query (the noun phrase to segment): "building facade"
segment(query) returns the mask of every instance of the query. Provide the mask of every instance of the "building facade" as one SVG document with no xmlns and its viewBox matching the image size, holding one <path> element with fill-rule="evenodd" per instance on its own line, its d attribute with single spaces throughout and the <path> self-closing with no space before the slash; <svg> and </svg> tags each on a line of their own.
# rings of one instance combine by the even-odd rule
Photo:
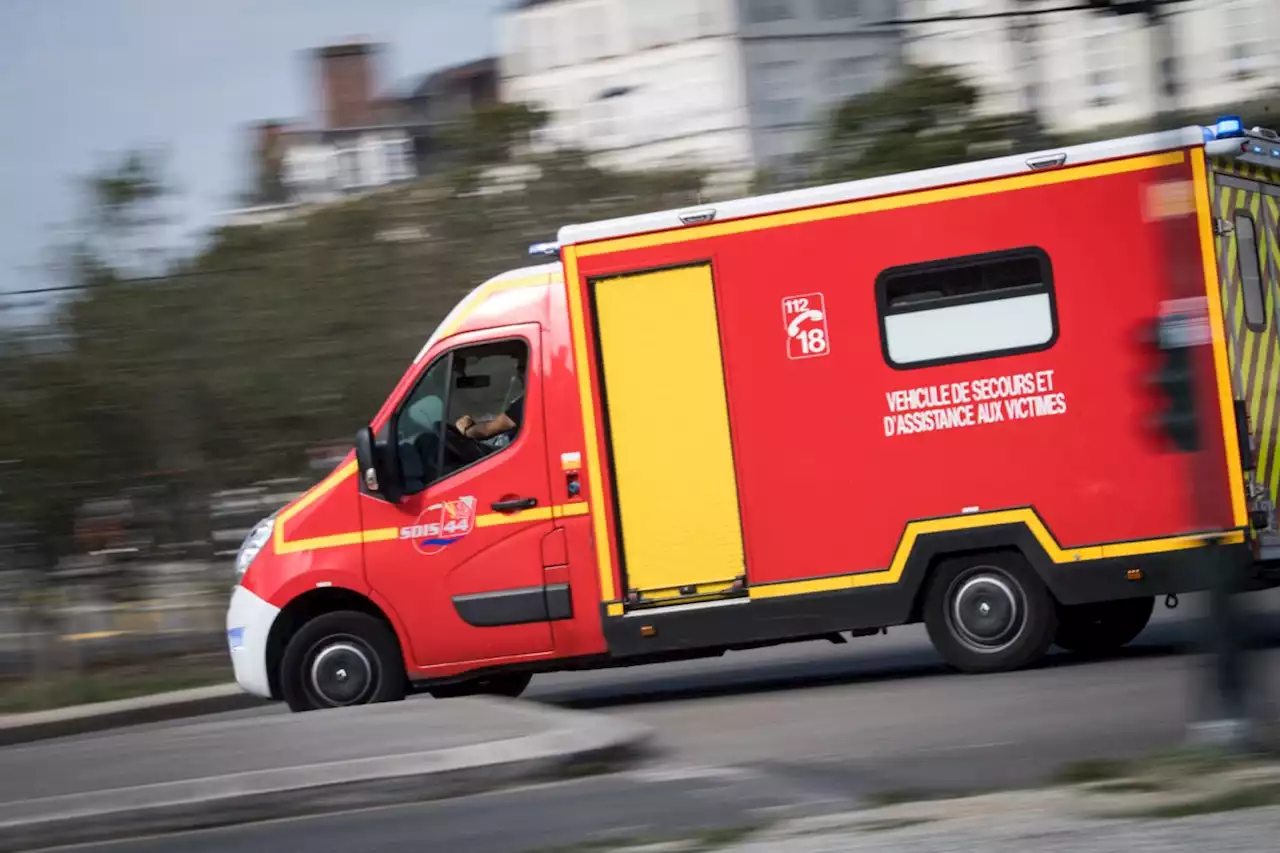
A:
<svg viewBox="0 0 1280 853">
<path fill-rule="evenodd" d="M 497 99 L 497 63 L 491 58 L 439 70 L 419 77 L 406 91 L 385 93 L 380 90 L 377 44 L 350 43 L 327 46 L 311 52 L 310 58 L 319 96 L 315 123 L 263 122 L 255 126 L 253 203 L 227 214 L 230 224 L 255 224 L 290 218 L 298 209 L 414 179 L 436 168 L 444 154 L 438 138 L 449 127 Z"/>
<path fill-rule="evenodd" d="M 1118 16 L 1086 11 L 1068 11 L 1024 17 L 971 18 L 1062 7 L 1058 0 L 901 0 L 907 56 L 914 63 L 951 65 L 980 86 L 984 112 L 1005 113 L 1034 110 L 1051 130 L 1070 133 L 1101 126 L 1144 122 L 1158 113 L 1165 98 L 1154 33 L 1142 15 Z M 1273 0 L 1186 0 L 1168 7 L 1174 57 L 1171 70 L 1179 86 L 1178 105 L 1185 110 L 1210 111 L 1254 100 L 1280 87 L 1280 4 Z"/>
<path fill-rule="evenodd" d="M 586 149 L 605 167 L 642 168 L 666 165 L 696 165 L 720 172 L 746 174 L 758 167 L 775 165 L 809 146 L 833 107 L 847 98 L 884 85 L 900 70 L 900 40 L 891 28 L 870 28 L 866 24 L 893 19 L 896 0 L 523 0 L 500 18 L 500 93 L 503 100 L 531 103 L 550 112 L 547 142 Z"/>
</svg>

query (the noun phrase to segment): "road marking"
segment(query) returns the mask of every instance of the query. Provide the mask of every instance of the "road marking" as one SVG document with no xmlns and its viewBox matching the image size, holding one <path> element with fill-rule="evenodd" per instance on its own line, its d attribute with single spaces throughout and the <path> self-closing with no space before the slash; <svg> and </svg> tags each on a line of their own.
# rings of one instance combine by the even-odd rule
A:
<svg viewBox="0 0 1280 853">
<path fill-rule="evenodd" d="M 930 753 L 963 751 L 984 749 L 1010 745 L 1014 745 L 1017 741 L 996 741 L 973 744 L 952 745 L 937 747 L 931 747 L 915 750 L 919 753 Z"/>
</svg>

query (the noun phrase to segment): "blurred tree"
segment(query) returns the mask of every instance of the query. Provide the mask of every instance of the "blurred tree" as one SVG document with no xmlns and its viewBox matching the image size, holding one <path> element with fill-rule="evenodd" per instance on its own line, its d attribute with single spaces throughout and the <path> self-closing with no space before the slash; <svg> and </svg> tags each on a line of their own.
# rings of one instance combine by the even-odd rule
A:
<svg viewBox="0 0 1280 853">
<path fill-rule="evenodd" d="M 527 246 L 548 239 L 566 221 L 610 217 L 693 203 L 703 176 L 695 172 L 614 173 L 596 169 L 580 151 L 535 152 L 529 144 L 546 117 L 522 107 L 505 107 L 479 114 L 454 136 L 469 170 L 442 173 L 402 187 L 332 205 L 278 225 L 216 229 L 201 252 L 145 277 L 117 261 L 155 224 L 150 208 L 167 193 L 146 158 L 127 157 L 90 179 L 84 220 L 97 225 L 68 250 L 65 276 L 78 290 L 47 326 L 25 336 L 0 331 L 0 460 L 19 459 L 21 464 L 0 466 L 0 486 L 16 520 L 29 520 L 58 554 L 71 550 L 74 513 L 86 500 L 134 493 L 141 484 L 158 484 L 187 521 L 176 535 L 195 537 L 204 498 L 217 490 L 308 472 L 309 452 L 322 445 L 349 446 L 351 436 L 376 410 L 435 326 L 466 293 L 492 274 L 529 263 Z M 489 166 L 518 165 L 519 180 L 494 183 Z"/>
<path fill-rule="evenodd" d="M 1032 140 L 1047 145 L 1047 136 L 1032 117 L 1020 114 L 986 116 L 978 112 L 979 90 L 948 68 L 933 66 L 912 66 L 892 85 L 849 100 L 834 110 L 814 150 L 808 156 L 799 183 L 818 183 L 874 177 L 881 175 L 952 165 L 980 157 L 1014 153 Z M 766 177 L 763 187 L 778 187 Z"/>
</svg>

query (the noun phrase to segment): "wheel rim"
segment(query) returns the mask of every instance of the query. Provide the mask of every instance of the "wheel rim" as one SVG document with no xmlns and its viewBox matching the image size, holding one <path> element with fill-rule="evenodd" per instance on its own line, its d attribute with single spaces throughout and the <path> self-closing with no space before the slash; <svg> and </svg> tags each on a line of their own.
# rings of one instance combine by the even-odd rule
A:
<svg viewBox="0 0 1280 853">
<path fill-rule="evenodd" d="M 308 673 L 308 688 L 319 704 L 330 707 L 339 707 L 366 703 L 374 691 L 378 674 L 373 655 L 364 644 L 352 638 L 333 638 L 320 646 L 312 658 Z"/>
<path fill-rule="evenodd" d="M 948 622 L 953 634 L 970 649 L 985 654 L 997 653 L 1009 647 L 1019 638 L 1025 626 L 1026 610 L 1025 598 L 1019 585 L 1004 572 L 993 567 L 982 567 L 954 581 L 948 595 Z"/>
</svg>

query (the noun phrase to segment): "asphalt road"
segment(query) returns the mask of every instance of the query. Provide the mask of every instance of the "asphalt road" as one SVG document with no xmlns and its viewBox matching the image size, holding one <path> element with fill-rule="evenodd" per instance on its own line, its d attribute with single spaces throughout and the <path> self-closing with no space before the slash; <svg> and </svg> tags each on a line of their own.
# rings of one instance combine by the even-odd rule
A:
<svg viewBox="0 0 1280 853">
<path fill-rule="evenodd" d="M 1057 653 L 1036 670 L 989 676 L 959 676 L 946 671 L 917 626 L 841 646 L 819 643 L 732 654 L 720 659 L 601 672 L 541 676 L 527 695 L 531 700 L 630 716 L 658 731 L 660 754 L 634 772 L 448 801 L 238 827 L 165 838 L 77 848 L 86 853 L 214 853 L 306 849 L 311 853 L 448 849 L 470 853 L 515 853 L 562 848 L 608 832 L 634 839 L 756 824 L 778 813 L 808 813 L 846 809 L 871 799 L 943 791 L 975 790 L 1043 782 L 1065 763 L 1091 758 L 1131 756 L 1181 742 L 1207 676 L 1202 660 L 1183 654 L 1197 639 L 1198 600 L 1185 598 L 1177 611 L 1159 610 L 1153 624 L 1133 646 L 1110 660 L 1087 662 Z M 1280 683 L 1280 591 L 1256 599 L 1266 607 L 1257 621 L 1266 650 L 1258 660 L 1269 686 Z M 227 719 L 283 712 L 272 708 L 222 715 Z"/>
</svg>

